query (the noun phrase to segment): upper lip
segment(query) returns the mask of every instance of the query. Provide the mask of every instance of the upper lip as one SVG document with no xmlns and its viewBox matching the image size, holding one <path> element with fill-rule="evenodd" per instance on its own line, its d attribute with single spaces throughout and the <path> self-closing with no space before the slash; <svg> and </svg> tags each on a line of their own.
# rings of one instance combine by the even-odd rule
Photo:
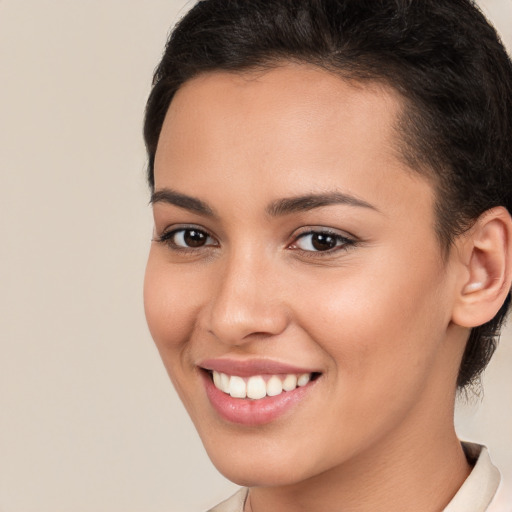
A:
<svg viewBox="0 0 512 512">
<path fill-rule="evenodd" d="M 206 370 L 215 371 L 231 375 L 246 377 L 265 374 L 291 374 L 320 373 L 314 370 L 276 361 L 264 359 L 256 359 L 242 360 L 223 358 L 217 358 L 215 359 L 207 359 L 200 362 L 198 366 Z"/>
</svg>

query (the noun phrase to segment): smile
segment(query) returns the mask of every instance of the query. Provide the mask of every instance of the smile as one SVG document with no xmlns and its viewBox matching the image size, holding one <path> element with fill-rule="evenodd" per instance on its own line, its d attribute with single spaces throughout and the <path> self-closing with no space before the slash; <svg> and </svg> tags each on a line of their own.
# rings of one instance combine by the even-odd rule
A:
<svg viewBox="0 0 512 512">
<path fill-rule="evenodd" d="M 281 375 L 257 375 L 249 377 L 243 377 L 235 375 L 231 375 L 213 370 L 212 375 L 213 383 L 216 388 L 224 393 L 229 395 L 234 398 L 246 398 L 254 400 L 259 400 L 266 397 L 272 397 L 277 396 L 285 392 L 289 392 L 294 390 L 298 387 L 302 387 L 307 385 L 313 377 L 312 373 L 293 374 Z"/>
<path fill-rule="evenodd" d="M 264 360 L 240 361 L 233 360 L 216 359 L 201 362 L 199 366 L 205 387 L 206 394 L 213 408 L 219 416 L 230 423 L 248 426 L 257 426 L 273 422 L 290 412 L 307 398 L 313 391 L 322 373 L 281 363 Z"/>
</svg>

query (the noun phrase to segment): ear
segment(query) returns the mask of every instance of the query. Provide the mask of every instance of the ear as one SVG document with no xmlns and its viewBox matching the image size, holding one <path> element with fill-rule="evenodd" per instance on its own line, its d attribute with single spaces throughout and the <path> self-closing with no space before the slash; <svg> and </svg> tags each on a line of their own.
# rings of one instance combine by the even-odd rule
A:
<svg viewBox="0 0 512 512">
<path fill-rule="evenodd" d="M 457 241 L 459 252 L 459 266 L 461 270 L 457 282 L 457 294 L 452 315 L 452 321 L 459 326 L 471 328 L 481 325 L 491 320 L 499 310 L 511 289 L 512 273 L 512 220 L 508 211 L 503 207 L 496 207 L 485 212 L 479 217 L 472 228 Z"/>
</svg>

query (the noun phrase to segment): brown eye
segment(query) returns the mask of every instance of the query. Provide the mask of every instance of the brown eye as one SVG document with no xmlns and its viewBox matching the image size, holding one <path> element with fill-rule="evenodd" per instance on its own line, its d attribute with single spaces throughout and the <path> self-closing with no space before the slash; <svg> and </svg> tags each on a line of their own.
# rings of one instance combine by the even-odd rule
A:
<svg viewBox="0 0 512 512">
<path fill-rule="evenodd" d="M 311 232 L 305 233 L 298 237 L 298 238 L 293 245 L 294 247 L 303 251 L 314 252 L 325 252 L 340 249 L 353 244 L 353 241 L 339 234 L 335 233 L 319 231 L 315 231 Z"/>
<path fill-rule="evenodd" d="M 194 228 L 181 228 L 183 229 L 178 229 L 163 235 L 160 240 L 166 243 L 173 247 L 180 249 L 192 249 L 201 248 L 206 246 L 217 245 L 214 239 L 206 232 L 202 230 Z"/>
<path fill-rule="evenodd" d="M 186 246 L 191 247 L 199 247 L 203 246 L 206 242 L 208 237 L 205 233 L 197 230 L 184 230 L 183 235 L 183 240 Z"/>
<path fill-rule="evenodd" d="M 329 234 L 316 233 L 311 236 L 311 244 L 313 248 L 319 251 L 323 251 L 332 249 L 337 245 L 337 241 L 335 237 Z"/>
</svg>

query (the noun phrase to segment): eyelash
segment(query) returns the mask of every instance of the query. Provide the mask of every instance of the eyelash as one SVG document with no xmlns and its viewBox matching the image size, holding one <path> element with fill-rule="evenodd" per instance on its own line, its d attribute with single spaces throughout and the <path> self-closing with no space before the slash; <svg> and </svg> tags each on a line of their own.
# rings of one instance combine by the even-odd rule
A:
<svg viewBox="0 0 512 512">
<path fill-rule="evenodd" d="M 331 230 L 319 228 L 320 229 L 311 229 L 295 236 L 294 240 L 287 247 L 300 252 L 307 257 L 319 257 L 330 256 L 340 251 L 345 251 L 359 243 L 353 238 L 348 237 Z M 218 247 L 218 243 L 206 245 L 209 239 L 216 240 L 206 230 L 192 226 L 187 227 L 182 227 L 165 232 L 159 236 L 153 241 L 164 244 L 172 250 L 185 254 L 188 253 L 195 253 L 200 250 L 209 249 L 213 247 Z M 296 247 L 298 241 L 312 235 L 321 235 L 331 237 L 337 243 L 333 248 L 322 251 L 309 250 L 301 249 Z M 206 244 L 198 247 L 186 247 L 176 244 L 172 239 L 179 233 L 186 233 L 187 231 L 198 233 L 206 237 Z"/>
<path fill-rule="evenodd" d="M 196 248 L 192 247 L 185 247 L 177 244 L 172 240 L 178 233 L 195 232 L 205 236 L 207 241 L 209 239 L 213 239 L 215 238 L 206 231 L 206 230 L 194 227 L 195 226 L 188 226 L 186 227 L 182 227 L 165 232 L 164 232 L 158 237 L 154 241 L 164 244 L 172 250 L 182 253 L 194 253 L 202 249 L 214 247 L 219 245 L 208 245 L 200 246 Z"/>
<path fill-rule="evenodd" d="M 332 248 L 322 251 L 308 250 L 297 248 L 301 253 L 308 257 L 318 257 L 331 256 L 341 251 L 345 251 L 357 244 L 357 242 L 354 238 L 350 238 L 328 229 L 323 229 L 310 229 L 307 231 L 297 235 L 292 243 L 288 247 L 296 246 L 299 241 L 313 235 L 320 235 L 329 237 L 333 239 L 336 245 Z"/>
</svg>

